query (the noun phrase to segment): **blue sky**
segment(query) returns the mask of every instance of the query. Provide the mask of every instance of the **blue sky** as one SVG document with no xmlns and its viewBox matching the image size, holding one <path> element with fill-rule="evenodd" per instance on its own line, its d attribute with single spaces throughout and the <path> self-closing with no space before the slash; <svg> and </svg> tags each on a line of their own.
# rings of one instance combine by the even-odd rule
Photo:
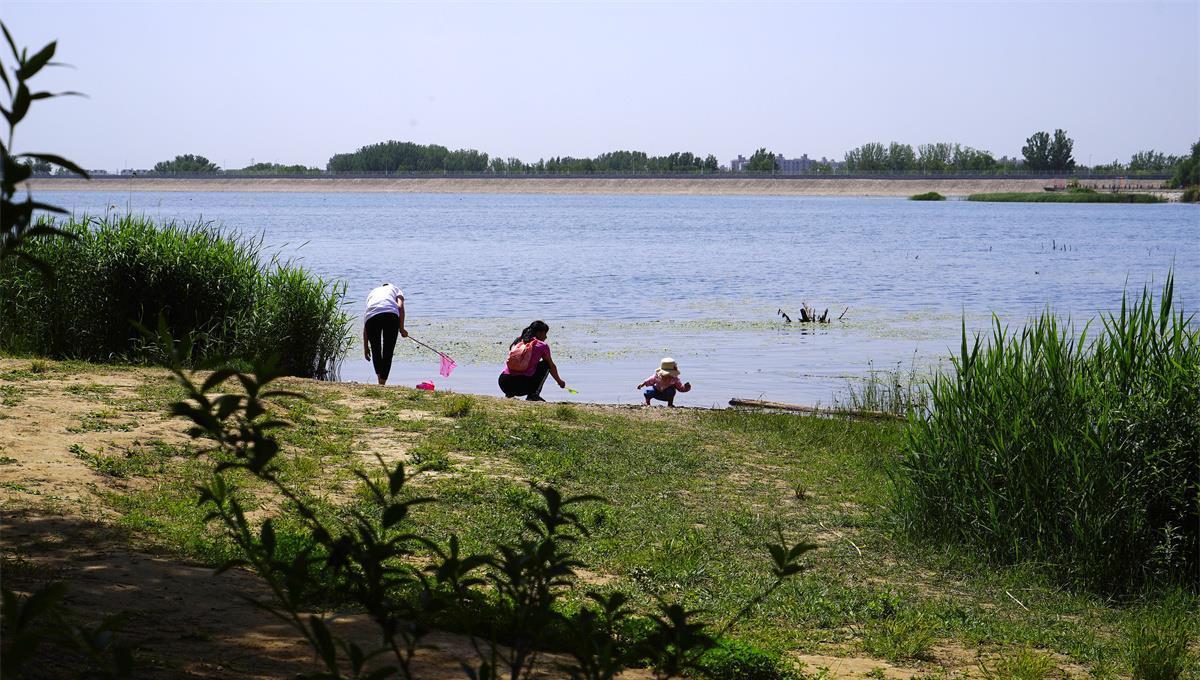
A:
<svg viewBox="0 0 1200 680">
<path fill-rule="evenodd" d="M 143 168 L 181 153 L 201 153 L 224 167 L 242 167 L 253 160 L 324 166 L 330 155 L 388 139 L 433 143 L 531 160 L 554 155 L 588 156 L 614 149 L 715 153 L 723 164 L 762 145 L 788 156 L 836 157 L 865 142 L 959 142 L 1000 155 L 1018 155 L 1026 136 L 1063 127 L 1075 140 L 1076 161 L 1100 164 L 1149 148 L 1181 155 L 1200 135 L 1200 2 L 696 3 L 365 3 L 69 2 L 5 0 L 0 14 L 19 44 L 35 48 L 57 38 L 59 59 L 75 66 L 38 75 L 42 88 L 82 90 L 90 97 L 39 101 L 15 138 L 16 151 L 55 151 L 92 168 Z"/>
</svg>

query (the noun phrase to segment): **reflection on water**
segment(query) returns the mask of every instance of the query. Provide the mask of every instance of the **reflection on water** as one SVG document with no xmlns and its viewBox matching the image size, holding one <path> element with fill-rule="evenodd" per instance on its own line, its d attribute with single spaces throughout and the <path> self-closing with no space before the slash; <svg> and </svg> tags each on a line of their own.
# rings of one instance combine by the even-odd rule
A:
<svg viewBox="0 0 1200 680">
<path fill-rule="evenodd" d="M 453 355 L 460 366 L 449 379 L 437 375 L 437 356 L 402 342 L 392 379 L 410 385 L 429 378 L 441 388 L 497 395 L 495 380 L 507 345 L 530 319 L 543 318 L 552 326 L 550 341 L 563 376 L 580 394 L 572 396 L 549 383 L 545 395 L 552 399 L 637 403 L 636 386 L 665 354 L 676 358 L 696 390 L 679 398 L 684 405 L 724 404 L 731 396 L 824 404 L 852 377 L 875 368 L 935 366 L 958 343 L 961 327 L 986 330 L 994 313 L 1014 326 L 1047 307 L 1080 321 L 1119 307 L 1122 290 L 1157 284 L 1174 264 L 1178 299 L 1194 310 L 1200 290 L 1200 212 L 1188 205 L 999 204 L 812 197 L 445 195 L 322 193 L 169 193 L 39 192 L 48 202 L 99 215 L 114 204 L 165 219 L 210 220 L 247 235 L 263 237 L 267 250 L 295 258 L 320 275 L 346 281 L 356 315 L 369 288 L 389 280 L 405 290 L 412 335 Z M 845 318 L 822 326 L 783 322 L 779 309 L 796 319 L 803 304 Z M 370 381 L 370 367 L 355 350 L 341 368 L 342 379 Z"/>
</svg>

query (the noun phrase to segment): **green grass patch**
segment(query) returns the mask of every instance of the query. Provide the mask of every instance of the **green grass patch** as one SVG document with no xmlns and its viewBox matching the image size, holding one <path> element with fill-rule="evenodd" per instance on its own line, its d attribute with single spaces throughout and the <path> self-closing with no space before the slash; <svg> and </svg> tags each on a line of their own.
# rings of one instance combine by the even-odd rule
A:
<svg viewBox="0 0 1200 680">
<path fill-rule="evenodd" d="M 966 199 L 970 201 L 993 202 L 1071 203 L 1133 203 L 1144 204 L 1165 202 L 1165 199 L 1153 194 L 1133 193 L 1109 193 L 1078 191 L 1068 191 L 1066 192 L 1017 192 L 983 193 L 969 195 Z"/>
<path fill-rule="evenodd" d="M 946 200 L 946 197 L 937 192 L 934 192 L 929 192 L 923 193 L 910 196 L 909 200 L 918 201 L 942 201 Z"/>
<path fill-rule="evenodd" d="M 906 613 L 879 619 L 867 623 L 863 630 L 862 644 L 865 650 L 876 656 L 895 661 L 928 659 L 932 647 L 937 638 L 938 625 L 934 620 L 920 613 Z"/>
<path fill-rule="evenodd" d="M 8 407 L 19 405 L 25 398 L 24 391 L 16 385 L 0 385 L 0 405 Z"/>
<path fill-rule="evenodd" d="M 786 660 L 791 653 L 866 654 L 928 669 L 940 663 L 930 649 L 945 642 L 987 650 L 986 659 L 1007 659 L 1019 648 L 1128 676 L 1134 666 L 1126 635 L 1147 612 L 1158 611 L 1160 595 L 1138 593 L 1121 604 L 1085 591 L 1067 591 L 1040 564 L 998 565 L 959 545 L 907 541 L 895 535 L 890 471 L 904 450 L 907 424 L 726 411 L 682 411 L 659 415 L 568 405 L 549 408 L 476 397 L 465 406 L 459 395 L 290 381 L 281 386 L 301 392 L 305 398 L 277 400 L 274 414 L 293 424 L 281 433 L 280 475 L 330 521 L 347 520 L 355 511 L 376 512 L 351 471 L 362 468 L 378 479 L 383 471 L 363 454 L 364 444 L 392 436 L 411 460 L 409 493 L 437 499 L 414 510 L 410 526 L 442 544 L 456 533 L 465 553 L 489 551 L 496 541 L 515 538 L 537 497 L 529 482 L 553 483 L 566 494 L 597 494 L 607 500 L 578 507 L 588 534 L 576 548 L 588 576 L 563 604 L 568 614 L 588 589 L 629 592 L 634 607 L 649 612 L 658 597 L 677 600 L 719 627 L 771 582 L 763 544 L 779 536 L 815 541 L 820 548 L 805 559 L 807 570 L 755 607 L 702 666 L 709 678 L 796 678 Z M 194 486 L 209 479 L 211 467 L 185 451 L 159 451 L 150 443 L 140 447 L 82 450 L 76 454 L 105 474 L 140 482 L 106 489 L 102 498 L 134 540 L 213 565 L 236 555 L 195 504 Z M 308 539 L 289 520 L 288 505 L 247 475 L 230 471 L 226 476 L 252 517 L 276 516 L 278 539 L 298 553 Z M 170 393 L 150 376 L 137 407 L 165 406 Z M 1173 624 L 1195 638 L 1200 622 L 1185 616 Z M 1178 610 L 1194 611 L 1200 600 L 1184 591 Z"/>
<path fill-rule="evenodd" d="M 472 396 L 463 394 L 453 394 L 442 397 L 440 410 L 443 415 L 452 418 L 460 418 L 470 414 L 475 403 L 475 399 Z"/>
<path fill-rule="evenodd" d="M 1022 649 L 1014 653 L 1006 655 L 997 661 L 993 665 L 981 664 L 981 668 L 986 678 L 990 680 L 1047 680 L 1056 676 L 1057 666 L 1049 656 L 1026 649 Z"/>
<path fill-rule="evenodd" d="M 50 361 L 43 359 L 34 359 L 25 368 L 14 368 L 0 372 L 0 380 L 13 382 L 42 381 L 81 373 L 91 369 L 91 365 L 81 361 Z M 4 326 L 0 326 L 0 333 L 3 333 Z M 0 296 L 6 293 L 0 290 Z M 0 298 L 1 303 L 4 298 Z"/>
<path fill-rule="evenodd" d="M 113 394 L 115 390 L 114 386 L 92 383 L 78 384 L 65 386 L 64 391 L 69 394 L 88 397 L 89 396 L 107 396 Z"/>
<path fill-rule="evenodd" d="M 153 441 L 144 443 L 136 442 L 132 445 L 109 452 L 92 452 L 87 450 L 80 444 L 72 444 L 69 451 L 92 469 L 104 475 L 125 479 L 135 477 L 146 477 L 166 472 L 171 459 L 187 455 L 186 451 L 166 444 L 160 441 Z"/>
<path fill-rule="evenodd" d="M 116 410 L 106 409 L 85 414 L 80 420 L 78 425 L 70 426 L 66 428 L 68 432 L 75 433 L 114 431 L 121 431 L 126 432 L 132 430 L 134 423 L 127 420 L 117 420 L 124 415 Z"/>
<path fill-rule="evenodd" d="M 111 401 L 113 407 L 123 411 L 139 413 L 146 412 L 155 412 L 159 414 L 166 414 L 169 403 L 185 398 L 185 392 L 181 387 L 165 376 L 157 376 L 138 383 L 135 392 L 135 396 L 124 398 L 118 398 Z"/>
<path fill-rule="evenodd" d="M 1192 649 L 1192 643 L 1197 637 L 1193 626 L 1189 625 L 1188 618 L 1194 623 L 1196 612 L 1194 608 L 1189 610 L 1187 598 L 1169 597 L 1159 606 L 1148 608 L 1127 625 L 1127 654 L 1132 677 L 1139 680 L 1176 680 L 1200 675 L 1200 662 Z"/>
</svg>

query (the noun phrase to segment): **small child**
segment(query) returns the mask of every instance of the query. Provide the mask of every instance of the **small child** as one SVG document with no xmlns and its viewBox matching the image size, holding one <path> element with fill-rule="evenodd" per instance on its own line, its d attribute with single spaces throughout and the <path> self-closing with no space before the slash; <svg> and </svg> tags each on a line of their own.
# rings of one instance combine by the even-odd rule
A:
<svg viewBox="0 0 1200 680">
<path fill-rule="evenodd" d="M 640 389 L 644 387 L 643 394 L 646 406 L 650 405 L 652 399 L 666 401 L 668 407 L 674 407 L 674 398 L 677 392 L 689 392 L 692 386 L 690 382 L 684 383 L 679 378 L 680 373 L 677 364 L 674 359 L 668 357 L 662 359 L 656 372 L 636 387 Z"/>
</svg>

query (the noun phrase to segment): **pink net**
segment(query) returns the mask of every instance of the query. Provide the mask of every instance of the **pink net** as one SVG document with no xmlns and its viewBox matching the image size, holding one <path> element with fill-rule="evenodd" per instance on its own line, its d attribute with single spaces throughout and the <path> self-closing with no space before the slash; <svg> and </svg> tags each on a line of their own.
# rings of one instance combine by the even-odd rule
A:
<svg viewBox="0 0 1200 680">
<path fill-rule="evenodd" d="M 456 365 L 452 358 L 444 354 L 441 355 L 440 374 L 445 377 L 450 376 Z"/>
</svg>

